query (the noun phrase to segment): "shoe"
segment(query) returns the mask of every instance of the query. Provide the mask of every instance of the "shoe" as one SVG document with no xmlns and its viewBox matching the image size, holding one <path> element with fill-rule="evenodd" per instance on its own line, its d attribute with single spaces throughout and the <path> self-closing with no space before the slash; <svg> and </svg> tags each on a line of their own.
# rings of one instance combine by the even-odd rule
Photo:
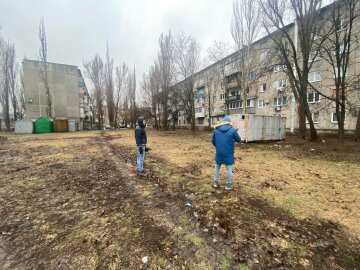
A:
<svg viewBox="0 0 360 270">
<path fill-rule="evenodd" d="M 234 188 L 231 186 L 225 186 L 225 190 L 232 190 Z"/>
<path fill-rule="evenodd" d="M 220 186 L 216 183 L 214 183 L 213 186 L 214 188 L 218 188 Z"/>
</svg>

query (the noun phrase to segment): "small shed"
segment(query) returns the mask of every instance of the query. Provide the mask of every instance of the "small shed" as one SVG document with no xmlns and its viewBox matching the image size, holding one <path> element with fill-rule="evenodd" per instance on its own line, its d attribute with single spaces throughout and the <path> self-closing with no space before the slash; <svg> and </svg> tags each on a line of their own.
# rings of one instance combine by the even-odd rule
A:
<svg viewBox="0 0 360 270">
<path fill-rule="evenodd" d="M 32 134 L 34 132 L 34 128 L 33 121 L 29 119 L 22 119 L 24 120 L 20 120 L 16 121 L 15 126 L 15 133 L 20 134 Z"/>
<path fill-rule="evenodd" d="M 285 138 L 286 117 L 274 116 L 269 116 L 250 114 L 241 115 L 240 113 L 236 115 L 231 115 L 232 121 L 234 122 L 235 126 L 239 128 L 239 133 L 241 137 L 244 142 L 258 141 L 275 140 L 284 140 Z"/>
<path fill-rule="evenodd" d="M 54 132 L 67 132 L 69 131 L 68 124 L 68 120 L 64 119 L 54 119 L 53 124 L 53 125 Z"/>
<path fill-rule="evenodd" d="M 41 117 L 36 120 L 35 119 L 34 126 L 34 133 L 49 133 L 53 132 L 53 125 L 52 121 L 48 118 L 45 117 Z"/>
</svg>

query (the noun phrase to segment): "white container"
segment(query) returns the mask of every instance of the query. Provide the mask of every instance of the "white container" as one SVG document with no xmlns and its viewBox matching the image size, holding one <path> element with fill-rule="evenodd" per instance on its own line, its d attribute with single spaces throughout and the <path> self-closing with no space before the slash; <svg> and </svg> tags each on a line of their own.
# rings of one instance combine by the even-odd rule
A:
<svg viewBox="0 0 360 270">
<path fill-rule="evenodd" d="M 68 124 L 69 132 L 76 132 L 76 124 L 75 120 L 68 120 Z"/>
<path fill-rule="evenodd" d="M 34 130 L 33 123 L 33 121 L 31 120 L 23 119 L 25 120 L 20 120 L 16 121 L 15 126 L 15 133 L 20 134 L 32 134 Z"/>
<path fill-rule="evenodd" d="M 260 115 L 248 114 L 242 115 L 239 114 L 235 115 L 230 115 L 230 117 L 235 126 L 235 127 L 239 128 L 239 133 L 241 137 L 242 141 L 247 142 L 255 141 L 278 140 L 284 140 L 285 138 L 286 117 L 274 116 L 266 116 Z"/>
</svg>

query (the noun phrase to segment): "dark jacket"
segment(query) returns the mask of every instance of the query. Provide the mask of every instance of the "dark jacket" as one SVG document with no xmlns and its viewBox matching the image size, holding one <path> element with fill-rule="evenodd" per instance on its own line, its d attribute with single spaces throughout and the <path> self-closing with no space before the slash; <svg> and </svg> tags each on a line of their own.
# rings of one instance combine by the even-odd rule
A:
<svg viewBox="0 0 360 270">
<path fill-rule="evenodd" d="M 234 141 L 240 143 L 241 139 L 236 129 L 234 128 L 230 125 L 223 125 L 218 127 L 214 130 L 212 137 L 212 143 L 216 148 L 216 163 L 219 164 L 224 164 L 229 165 L 234 164 Z"/>
<path fill-rule="evenodd" d="M 147 137 L 145 129 L 145 126 L 143 122 L 143 118 L 139 118 L 138 121 L 138 125 L 135 130 L 135 135 L 136 145 L 139 146 L 147 144 Z"/>
</svg>

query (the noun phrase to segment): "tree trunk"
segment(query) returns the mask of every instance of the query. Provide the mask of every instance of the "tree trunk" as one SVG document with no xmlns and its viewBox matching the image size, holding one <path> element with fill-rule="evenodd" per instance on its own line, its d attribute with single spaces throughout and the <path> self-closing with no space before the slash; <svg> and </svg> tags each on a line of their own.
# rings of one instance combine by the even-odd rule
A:
<svg viewBox="0 0 360 270">
<path fill-rule="evenodd" d="M 298 137 L 301 139 L 305 139 L 306 137 L 306 119 L 305 112 L 303 104 L 304 103 L 300 100 L 298 104 L 298 110 L 299 126 L 299 130 Z"/>
<path fill-rule="evenodd" d="M 304 105 L 307 119 L 308 119 L 310 130 L 310 140 L 313 141 L 317 141 L 318 139 L 318 135 L 315 127 L 314 124 L 310 110 L 308 104 L 304 102 L 305 103 Z M 306 131 L 306 126 L 305 128 L 305 133 Z"/>
<path fill-rule="evenodd" d="M 360 108 L 357 113 L 357 121 L 355 133 L 355 141 L 360 141 Z"/>
<path fill-rule="evenodd" d="M 344 141 L 344 136 L 345 130 L 344 126 L 345 120 L 345 106 L 344 99 L 342 104 L 337 103 L 336 106 L 336 111 L 338 126 L 338 141 L 341 143 L 345 142 Z"/>
</svg>

